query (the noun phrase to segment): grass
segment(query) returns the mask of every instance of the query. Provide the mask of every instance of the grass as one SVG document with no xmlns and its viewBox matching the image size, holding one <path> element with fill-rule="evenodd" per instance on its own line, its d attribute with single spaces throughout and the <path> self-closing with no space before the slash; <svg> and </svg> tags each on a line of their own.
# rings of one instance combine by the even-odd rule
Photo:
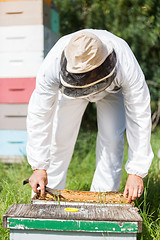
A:
<svg viewBox="0 0 160 240">
<path fill-rule="evenodd" d="M 157 156 L 158 151 L 160 147 L 160 127 L 155 130 L 152 134 L 152 145 L 155 156 L 150 169 L 148 176 L 144 179 L 144 183 L 145 187 L 144 194 L 137 200 L 135 204 L 139 208 L 139 212 L 143 219 L 143 230 L 142 234 L 138 234 L 138 240 L 156 240 L 160 239 L 160 198 L 159 165 L 159 160 Z M 32 171 L 26 160 L 26 162 L 19 164 L 6 164 L 0 163 L 0 222 L 0 240 L 9 240 L 9 229 L 2 229 L 2 218 L 3 214 L 8 208 L 11 204 L 16 203 L 30 203 L 31 195 L 31 189 L 29 185 L 23 186 L 22 184 L 23 180 L 27 178 L 31 175 Z M 68 171 L 67 179 L 66 188 L 74 190 L 89 190 L 94 172 L 95 168 L 95 153 L 96 137 L 96 133 L 91 131 L 85 131 L 81 130 L 75 148 L 74 154 L 70 165 Z M 120 190 L 123 191 L 127 177 L 127 175 L 123 167 Z M 124 165 L 127 159 L 127 150 L 128 146 L 125 140 L 124 161 Z"/>
</svg>

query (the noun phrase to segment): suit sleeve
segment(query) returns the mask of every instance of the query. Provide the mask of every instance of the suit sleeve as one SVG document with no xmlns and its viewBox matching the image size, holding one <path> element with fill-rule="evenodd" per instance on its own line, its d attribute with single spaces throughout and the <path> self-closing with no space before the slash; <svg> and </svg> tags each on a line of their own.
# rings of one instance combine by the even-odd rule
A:
<svg viewBox="0 0 160 240">
<path fill-rule="evenodd" d="M 123 55 L 121 59 L 121 67 L 123 72 L 123 76 L 121 85 L 123 89 L 124 101 L 125 105 L 126 117 L 126 134 L 128 142 L 129 147 L 128 154 L 128 160 L 125 166 L 125 168 L 128 174 L 135 174 L 144 178 L 147 174 L 153 158 L 153 154 L 152 149 L 150 144 L 151 130 L 151 118 L 150 99 L 150 95 L 149 90 L 146 83 L 144 75 L 137 61 L 128 45 L 123 41 Z"/>
<path fill-rule="evenodd" d="M 27 150 L 27 159 L 33 170 L 38 169 L 43 169 L 47 170 L 49 166 L 50 160 L 50 148 L 52 132 L 53 119 L 56 109 L 58 94 L 58 89 L 59 63 L 57 57 L 58 47 L 56 45 L 47 56 L 43 62 L 37 75 L 36 82 L 36 87 L 31 97 L 28 108 L 27 123 L 27 130 L 28 138 L 26 150 Z"/>
</svg>

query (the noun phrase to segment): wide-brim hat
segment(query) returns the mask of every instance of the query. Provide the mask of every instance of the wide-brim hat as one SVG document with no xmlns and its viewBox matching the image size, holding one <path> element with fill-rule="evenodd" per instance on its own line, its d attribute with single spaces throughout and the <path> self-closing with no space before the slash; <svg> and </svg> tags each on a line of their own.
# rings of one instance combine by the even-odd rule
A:
<svg viewBox="0 0 160 240">
<path fill-rule="evenodd" d="M 60 89 L 62 93 L 69 97 L 74 98 L 81 98 L 90 96 L 95 94 L 104 90 L 109 86 L 116 76 L 116 64 L 117 60 L 116 58 L 116 54 L 113 48 L 110 44 L 107 49 L 106 45 L 96 36 L 96 35 L 90 32 L 85 31 L 81 31 L 73 36 L 64 50 L 62 54 L 60 63 L 61 67 L 60 74 Z"/>
</svg>

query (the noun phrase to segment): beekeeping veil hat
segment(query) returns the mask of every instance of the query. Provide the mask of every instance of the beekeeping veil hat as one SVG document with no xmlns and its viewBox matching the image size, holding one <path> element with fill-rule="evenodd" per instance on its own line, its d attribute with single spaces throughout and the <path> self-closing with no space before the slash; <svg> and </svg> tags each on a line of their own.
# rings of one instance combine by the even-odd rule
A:
<svg viewBox="0 0 160 240">
<path fill-rule="evenodd" d="M 81 31 L 73 35 L 73 36 L 64 50 L 62 54 L 61 59 L 60 82 L 61 80 L 60 88 L 63 94 L 67 96 L 72 98 L 74 97 L 81 98 L 96 94 L 97 93 L 102 91 L 110 85 L 116 75 L 116 55 L 113 47 L 105 45 L 96 35 L 90 32 L 86 31 Z"/>
</svg>

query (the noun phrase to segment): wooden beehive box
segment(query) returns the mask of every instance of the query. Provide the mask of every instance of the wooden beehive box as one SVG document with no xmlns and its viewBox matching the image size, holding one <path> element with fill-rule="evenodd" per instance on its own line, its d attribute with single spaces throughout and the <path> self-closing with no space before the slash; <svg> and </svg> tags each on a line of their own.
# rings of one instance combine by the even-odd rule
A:
<svg viewBox="0 0 160 240">
<path fill-rule="evenodd" d="M 67 239 L 74 240 L 105 240 L 103 239 L 112 240 L 123 240 L 121 239 L 133 240 L 137 240 L 137 233 L 142 232 L 142 219 L 138 213 L 138 209 L 134 207 L 126 201 L 120 192 L 108 192 L 104 193 L 80 191 L 61 190 L 57 190 L 58 195 L 52 195 L 47 193 L 43 199 L 37 193 L 33 198 L 31 204 L 12 204 L 3 216 L 3 228 L 10 228 L 10 236 L 12 240 L 17 240 L 21 239 L 26 240 L 33 240 L 37 239 L 42 240 L 69 240 Z"/>
<path fill-rule="evenodd" d="M 21 109 L 23 109 L 23 106 L 19 105 L 20 107 L 19 111 L 16 106 L 12 110 L 11 107 L 15 105 L 6 105 L 6 107 L 3 106 L 2 103 L 13 103 L 28 103 L 32 93 L 35 88 L 36 78 L 0 78 L 0 105 L 1 113 L 0 115 L 9 114 L 21 115 Z M 27 110 L 26 106 L 24 106 L 25 112 L 25 114 L 23 110 L 22 116 L 27 114 Z M 12 112 L 9 113 L 9 107 L 11 110 Z M 18 113 L 15 112 L 17 112 L 18 110 Z"/>
<path fill-rule="evenodd" d="M 26 122 L 27 112 L 28 104 L 0 104 L 0 128 L 6 130 L 26 130 Z M 15 138 L 15 142 L 17 141 L 16 137 L 18 136 L 16 134 Z M 10 149 L 7 150 L 10 151 Z"/>
<path fill-rule="evenodd" d="M 3 216 L 3 226 L 10 229 L 10 235 L 11 239 L 16 240 L 21 239 L 26 240 L 28 239 L 33 240 L 37 239 L 42 240 L 49 240 L 53 239 L 66 240 L 64 239 L 78 240 L 82 239 L 87 240 L 92 240 L 96 239 L 101 240 L 105 239 L 112 240 L 120 240 L 124 239 L 131 240 L 135 240 L 138 233 L 142 231 L 142 220 L 137 211 L 137 209 L 132 206 L 120 206 L 112 205 L 104 206 L 103 204 L 99 205 L 95 204 L 80 205 L 78 204 L 73 206 L 79 210 L 76 212 L 68 212 L 64 209 L 74 207 L 68 204 L 66 205 L 57 204 L 59 205 L 47 204 L 15 204 L 10 206 L 10 207 Z"/>
<path fill-rule="evenodd" d="M 16 26 L 1 26 L 0 29 L 0 43 L 1 41 L 0 48 L 0 52 L 17 52 L 22 51 L 20 52 L 31 51 L 45 51 L 46 48 L 51 49 L 53 46 L 55 42 L 53 41 L 57 41 L 58 37 L 54 34 L 52 30 L 43 25 L 20 25 Z"/>
<path fill-rule="evenodd" d="M 11 163 L 14 159 L 16 160 L 17 158 L 22 160 L 22 157 L 26 155 L 26 148 L 27 134 L 26 130 L 0 130 L 0 159 L 2 159 L 2 161 L 9 159 L 11 159 Z"/>
<path fill-rule="evenodd" d="M 41 0 L 18 0 L 20 1 L 14 0 L 16 1 L 0 1 L 0 26 L 6 26 L 25 25 L 44 25 L 50 28 L 51 27 L 50 18 L 50 7 L 45 1 Z"/>
<path fill-rule="evenodd" d="M 43 52 L 1 52 L 0 57 L 0 63 L 1 67 L 0 72 L 0 78 L 22 78 L 29 77 L 27 78 L 34 77 L 35 77 L 40 66 L 43 60 L 44 56 L 43 57 Z M 7 70 L 8 68 L 9 70 L 9 71 Z M 32 58 L 32 62 L 31 60 Z"/>
</svg>

